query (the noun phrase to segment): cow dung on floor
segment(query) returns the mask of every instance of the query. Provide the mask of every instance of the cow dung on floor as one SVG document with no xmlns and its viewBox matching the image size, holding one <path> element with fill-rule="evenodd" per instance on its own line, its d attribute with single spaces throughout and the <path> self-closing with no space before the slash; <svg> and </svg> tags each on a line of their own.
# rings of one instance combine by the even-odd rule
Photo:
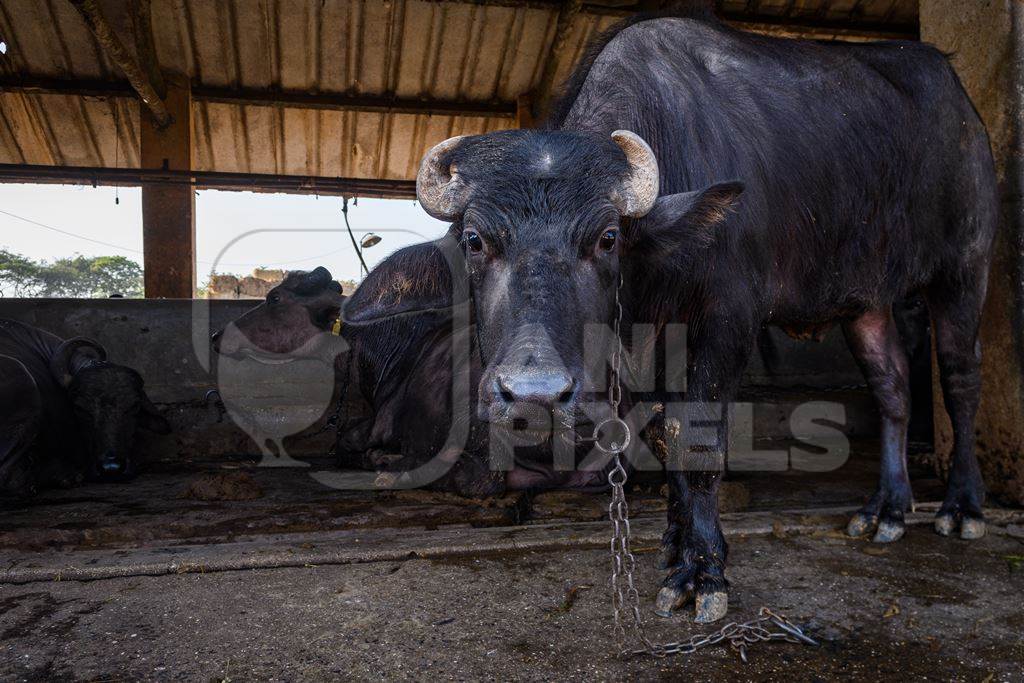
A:
<svg viewBox="0 0 1024 683">
<path fill-rule="evenodd" d="M 238 470 L 200 475 L 191 481 L 182 497 L 184 498 L 205 501 L 247 501 L 259 499 L 263 496 L 263 490 L 250 474 Z"/>
</svg>

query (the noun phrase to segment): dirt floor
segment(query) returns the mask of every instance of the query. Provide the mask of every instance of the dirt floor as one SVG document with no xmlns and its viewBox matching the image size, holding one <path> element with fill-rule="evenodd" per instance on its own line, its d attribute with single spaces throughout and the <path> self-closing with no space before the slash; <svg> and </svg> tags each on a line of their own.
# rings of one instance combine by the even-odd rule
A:
<svg viewBox="0 0 1024 683">
<path fill-rule="evenodd" d="M 785 613 L 822 644 L 816 647 L 778 643 L 752 645 L 746 666 L 723 646 L 664 660 L 615 658 L 608 626 L 608 552 L 573 548 L 304 567 L 4 585 L 0 589 L 0 676 L 5 680 L 179 680 L 468 679 L 668 679 L 697 676 L 705 680 L 1022 680 L 1024 569 L 1013 570 L 1014 558 L 1024 554 L 1024 540 L 997 534 L 975 543 L 938 538 L 925 526 L 916 526 L 901 543 L 883 548 L 823 532 L 731 537 L 732 619 L 749 619 L 763 605 Z M 711 629 L 693 625 L 685 614 L 664 621 L 644 610 L 655 637 L 676 640 Z M 642 595 L 648 608 L 654 592 L 653 553 L 642 555 Z"/>
<path fill-rule="evenodd" d="M 911 680 L 1024 681 L 1024 512 L 993 510 L 989 536 L 976 542 L 940 538 L 930 530 L 931 507 L 922 505 L 903 541 L 885 547 L 839 533 L 850 511 L 873 487 L 875 467 L 868 457 L 854 457 L 842 471 L 813 477 L 793 472 L 735 476 L 728 486 L 723 523 L 730 543 L 731 619 L 745 622 L 765 606 L 787 615 L 821 644 L 817 647 L 784 643 L 754 643 L 745 665 L 724 645 L 662 660 L 617 658 L 610 629 L 605 494 L 512 494 L 493 501 L 467 501 L 432 492 L 343 493 L 312 483 L 308 471 L 255 469 L 244 463 L 211 463 L 202 470 L 166 468 L 150 471 L 129 486 L 95 485 L 53 493 L 0 513 L 0 680 L 218 680 L 432 679 L 584 680 L 698 678 L 702 680 Z M 720 627 L 694 625 L 687 612 L 665 621 L 652 614 L 659 573 L 652 567 L 664 513 L 656 483 L 631 492 L 641 569 L 638 584 L 650 633 L 655 640 L 679 640 Z M 914 481 L 917 501 L 936 500 L 938 482 L 919 471 Z"/>
</svg>

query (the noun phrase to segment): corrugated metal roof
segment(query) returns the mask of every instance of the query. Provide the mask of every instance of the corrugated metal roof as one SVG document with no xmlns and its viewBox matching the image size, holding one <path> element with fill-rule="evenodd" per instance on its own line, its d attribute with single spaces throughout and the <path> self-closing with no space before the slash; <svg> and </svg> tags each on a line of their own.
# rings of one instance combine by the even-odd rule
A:
<svg viewBox="0 0 1024 683">
<path fill-rule="evenodd" d="M 194 87 L 392 96 L 400 98 L 510 103 L 539 86 L 556 29 L 559 3 L 414 0 L 153 0 L 152 21 L 157 56 L 163 71 L 185 75 Z M 474 116 L 318 109 L 217 102 L 196 98 L 192 109 L 195 170 L 371 178 L 410 179 L 425 149 L 448 136 L 485 132 L 515 126 L 514 109 L 503 115 Z M 0 163 L 103 167 L 139 167 L 139 101 L 132 96 L 105 97 L 0 92 Z M 123 84 L 123 74 L 111 63 L 76 11 L 64 0 L 3 0 L 0 4 L 0 36 L 8 45 L 7 55 L 0 56 L 0 75 Z M 799 19 L 905 25 L 917 22 L 916 0 L 720 0 L 720 9 L 770 31 L 803 32 L 784 22 Z M 574 18 L 555 68 L 556 83 L 566 78 L 590 39 L 616 21 L 623 9 L 590 4 Z M 128 32 L 124 2 L 107 0 L 101 5 L 117 30 Z"/>
</svg>

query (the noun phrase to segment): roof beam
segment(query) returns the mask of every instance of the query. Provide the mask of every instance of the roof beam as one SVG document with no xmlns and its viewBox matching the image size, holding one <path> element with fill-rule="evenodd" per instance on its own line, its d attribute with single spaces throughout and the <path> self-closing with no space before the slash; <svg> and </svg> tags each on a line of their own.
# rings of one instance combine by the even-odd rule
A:
<svg viewBox="0 0 1024 683">
<path fill-rule="evenodd" d="M 162 169 L 142 169 L 56 166 L 27 164 L 0 164 L 0 182 L 78 184 L 132 186 L 151 185 L 189 185 L 198 189 L 212 189 L 244 191 L 353 196 L 381 198 L 416 198 L 415 180 L 373 179 L 200 171 L 170 171 Z"/>
<path fill-rule="evenodd" d="M 308 93 L 299 91 L 246 89 L 242 88 L 215 88 L 198 86 L 192 90 L 194 99 L 210 102 L 307 109 L 346 110 L 385 113 L 395 113 L 476 116 L 494 118 L 514 118 L 517 110 L 516 102 L 468 100 L 436 100 L 424 98 L 406 98 L 388 95 Z"/>
<path fill-rule="evenodd" d="M 569 34 L 576 17 L 581 11 L 583 7 L 582 0 L 564 0 L 560 6 L 557 17 L 555 34 L 545 59 L 543 71 L 540 80 L 531 97 L 534 118 L 539 119 L 547 115 L 549 105 L 555 86 L 555 79 L 560 59 L 565 50 Z"/>
<path fill-rule="evenodd" d="M 915 24 L 902 24 L 859 20 L 849 21 L 777 16 L 767 14 L 736 12 L 720 12 L 719 16 L 728 24 L 736 28 L 757 32 L 780 32 L 799 34 L 816 34 L 824 36 L 845 36 L 875 39 L 916 40 L 920 38 L 919 26 Z"/>
<path fill-rule="evenodd" d="M 143 70 L 136 58 L 125 46 L 117 36 L 101 12 L 95 0 L 67 0 L 79 13 L 105 52 L 124 74 L 133 88 L 152 113 L 157 125 L 163 127 L 170 123 L 171 117 L 151 78 Z"/>
<path fill-rule="evenodd" d="M 192 100 L 231 104 L 305 109 L 343 110 L 392 113 L 425 114 L 498 118 L 516 118 L 517 102 L 460 100 L 438 100 L 377 95 L 359 95 L 237 88 L 216 88 L 199 86 L 192 89 Z M 0 91 L 42 95 L 51 94 L 91 97 L 132 97 L 134 91 L 128 82 L 85 80 L 70 80 L 0 75 Z"/>
<path fill-rule="evenodd" d="M 912 23 L 894 23 L 883 21 L 865 21 L 851 16 L 852 21 L 815 19 L 811 17 L 790 16 L 795 3 L 791 1 L 782 13 L 772 14 L 756 10 L 760 3 L 750 5 L 753 11 L 718 11 L 718 16 L 727 23 L 739 28 L 760 32 L 775 31 L 797 34 L 819 34 L 825 36 L 845 36 L 882 39 L 919 39 L 919 27 Z M 431 2 L 472 4 L 488 6 L 558 10 L 563 6 L 562 0 L 426 0 Z M 647 0 L 636 0 L 631 6 L 610 6 L 584 2 L 580 11 L 584 14 L 589 14 L 624 17 L 649 9 Z"/>
<path fill-rule="evenodd" d="M 161 99 L 165 99 L 167 95 L 167 87 L 157 57 L 152 27 L 151 10 L 150 0 L 131 0 L 129 17 L 132 25 L 135 38 L 136 52 L 139 64 L 153 86 L 156 93 Z"/>
<path fill-rule="evenodd" d="M 424 1 L 438 3 L 473 4 L 481 6 L 492 6 L 496 7 L 538 9 L 559 10 L 566 4 L 566 0 L 426 0 Z M 624 8 L 593 3 L 581 3 L 583 12 L 590 14 L 624 17 L 635 13 L 637 9 L 636 5 L 628 9 Z"/>
<path fill-rule="evenodd" d="M 61 79 L 3 74 L 0 78 L 0 92 L 5 92 L 36 95 L 58 95 L 101 98 L 122 97 L 133 98 L 137 94 L 128 81 L 123 82 L 89 79 Z"/>
</svg>

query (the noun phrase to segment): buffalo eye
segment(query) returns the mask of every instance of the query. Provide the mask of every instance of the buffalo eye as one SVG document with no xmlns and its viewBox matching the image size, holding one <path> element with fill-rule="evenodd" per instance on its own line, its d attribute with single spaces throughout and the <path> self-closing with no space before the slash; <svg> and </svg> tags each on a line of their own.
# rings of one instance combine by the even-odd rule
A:
<svg viewBox="0 0 1024 683">
<path fill-rule="evenodd" d="M 479 234 L 474 230 L 466 230 L 463 234 L 463 241 L 471 253 L 480 253 L 483 249 L 483 241 Z"/>
<path fill-rule="evenodd" d="M 600 249 L 606 252 L 611 252 L 615 247 L 618 236 L 618 230 L 614 228 L 609 228 L 603 232 L 599 240 L 598 245 Z"/>
<path fill-rule="evenodd" d="M 267 297 L 267 301 L 272 304 L 280 303 L 281 299 L 281 295 L 277 292 L 270 292 Z"/>
</svg>

